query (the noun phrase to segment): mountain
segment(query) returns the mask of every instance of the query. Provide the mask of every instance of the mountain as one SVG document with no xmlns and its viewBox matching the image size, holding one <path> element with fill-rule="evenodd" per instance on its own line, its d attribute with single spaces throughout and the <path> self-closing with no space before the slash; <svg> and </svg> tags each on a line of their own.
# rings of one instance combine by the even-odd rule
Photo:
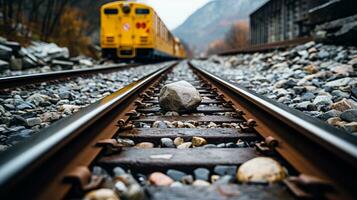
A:
<svg viewBox="0 0 357 200">
<path fill-rule="evenodd" d="M 194 13 L 181 25 L 174 30 L 173 33 L 184 41 L 189 44 L 191 48 L 195 50 L 195 52 L 202 52 L 206 50 L 209 44 L 215 40 L 223 38 L 225 33 L 226 33 L 234 22 L 238 20 L 248 19 L 250 14 L 266 2 L 268 0 L 213 0 L 198 10 Z"/>
</svg>

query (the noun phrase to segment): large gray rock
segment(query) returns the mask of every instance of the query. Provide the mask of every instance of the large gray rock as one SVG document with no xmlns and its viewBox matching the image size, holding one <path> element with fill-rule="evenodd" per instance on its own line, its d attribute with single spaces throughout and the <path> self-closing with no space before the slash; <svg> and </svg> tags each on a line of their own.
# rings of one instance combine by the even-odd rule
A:
<svg viewBox="0 0 357 200">
<path fill-rule="evenodd" d="M 160 92 L 159 100 L 160 106 L 163 110 L 180 112 L 184 112 L 191 111 L 197 108 L 201 102 L 201 97 L 198 91 L 189 83 L 185 81 L 181 81 L 169 84 L 168 84 L 163 87 Z"/>
<path fill-rule="evenodd" d="M 4 60 L 9 61 L 12 55 L 12 49 L 6 46 L 2 45 L 0 45 L 0 59 Z"/>
</svg>

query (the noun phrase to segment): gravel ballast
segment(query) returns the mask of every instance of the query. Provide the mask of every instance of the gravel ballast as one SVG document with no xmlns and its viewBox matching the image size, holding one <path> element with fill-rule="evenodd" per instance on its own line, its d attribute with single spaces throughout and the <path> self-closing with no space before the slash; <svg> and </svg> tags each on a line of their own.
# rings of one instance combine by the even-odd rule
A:
<svg viewBox="0 0 357 200">
<path fill-rule="evenodd" d="M 143 77 L 157 69 L 163 65 L 147 65 L 125 69 L 112 73 L 95 75 L 87 78 L 83 78 L 79 77 L 68 81 L 63 81 L 56 83 L 45 83 L 1 91 L 0 96 L 0 151 L 3 151 L 16 144 L 38 133 L 43 128 L 48 126 L 52 123 L 73 114 L 83 107 L 85 107 L 107 96 L 128 84 Z"/>
<path fill-rule="evenodd" d="M 320 119 L 331 125 L 338 127 L 353 135 L 357 135 L 357 119 L 356 115 L 357 103 L 357 75 L 356 71 L 357 67 L 357 49 L 354 47 L 348 47 L 318 44 L 314 42 L 310 42 L 285 51 L 276 51 L 268 53 L 242 54 L 231 56 L 213 56 L 204 61 L 200 60 L 194 60 L 193 64 L 200 66 L 215 74 L 231 81 L 276 101 L 287 105 L 292 108 L 299 110 L 310 116 Z"/>
</svg>

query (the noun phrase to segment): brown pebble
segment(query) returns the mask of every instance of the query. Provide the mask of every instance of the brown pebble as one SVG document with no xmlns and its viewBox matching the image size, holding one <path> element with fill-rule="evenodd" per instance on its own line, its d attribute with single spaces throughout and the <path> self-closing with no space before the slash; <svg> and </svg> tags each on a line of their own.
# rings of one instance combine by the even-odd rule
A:
<svg viewBox="0 0 357 200">
<path fill-rule="evenodd" d="M 142 142 L 137 144 L 134 146 L 138 148 L 147 149 L 154 148 L 154 144 L 149 142 Z"/>
<path fill-rule="evenodd" d="M 149 177 L 149 182 L 154 185 L 159 186 L 167 186 L 171 185 L 174 181 L 171 178 L 164 174 L 160 172 L 156 172 L 152 173 Z"/>
<path fill-rule="evenodd" d="M 207 142 L 204 138 L 200 137 L 193 137 L 192 140 L 192 145 L 195 147 L 203 146 L 203 145 L 207 144 Z"/>
</svg>

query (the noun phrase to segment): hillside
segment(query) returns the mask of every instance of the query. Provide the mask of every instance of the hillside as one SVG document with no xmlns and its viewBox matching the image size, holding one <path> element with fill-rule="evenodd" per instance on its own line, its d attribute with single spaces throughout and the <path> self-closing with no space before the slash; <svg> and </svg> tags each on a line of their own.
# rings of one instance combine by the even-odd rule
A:
<svg viewBox="0 0 357 200">
<path fill-rule="evenodd" d="M 208 46 L 208 44 L 215 40 L 223 38 L 225 33 L 228 31 L 231 26 L 235 21 L 249 18 L 249 14 L 255 10 L 268 0 L 215 0 L 208 3 L 204 6 L 191 15 L 184 23 L 174 30 L 174 34 L 176 35 L 188 43 L 192 49 L 193 49 L 197 52 L 202 52 L 206 50 Z"/>
</svg>

